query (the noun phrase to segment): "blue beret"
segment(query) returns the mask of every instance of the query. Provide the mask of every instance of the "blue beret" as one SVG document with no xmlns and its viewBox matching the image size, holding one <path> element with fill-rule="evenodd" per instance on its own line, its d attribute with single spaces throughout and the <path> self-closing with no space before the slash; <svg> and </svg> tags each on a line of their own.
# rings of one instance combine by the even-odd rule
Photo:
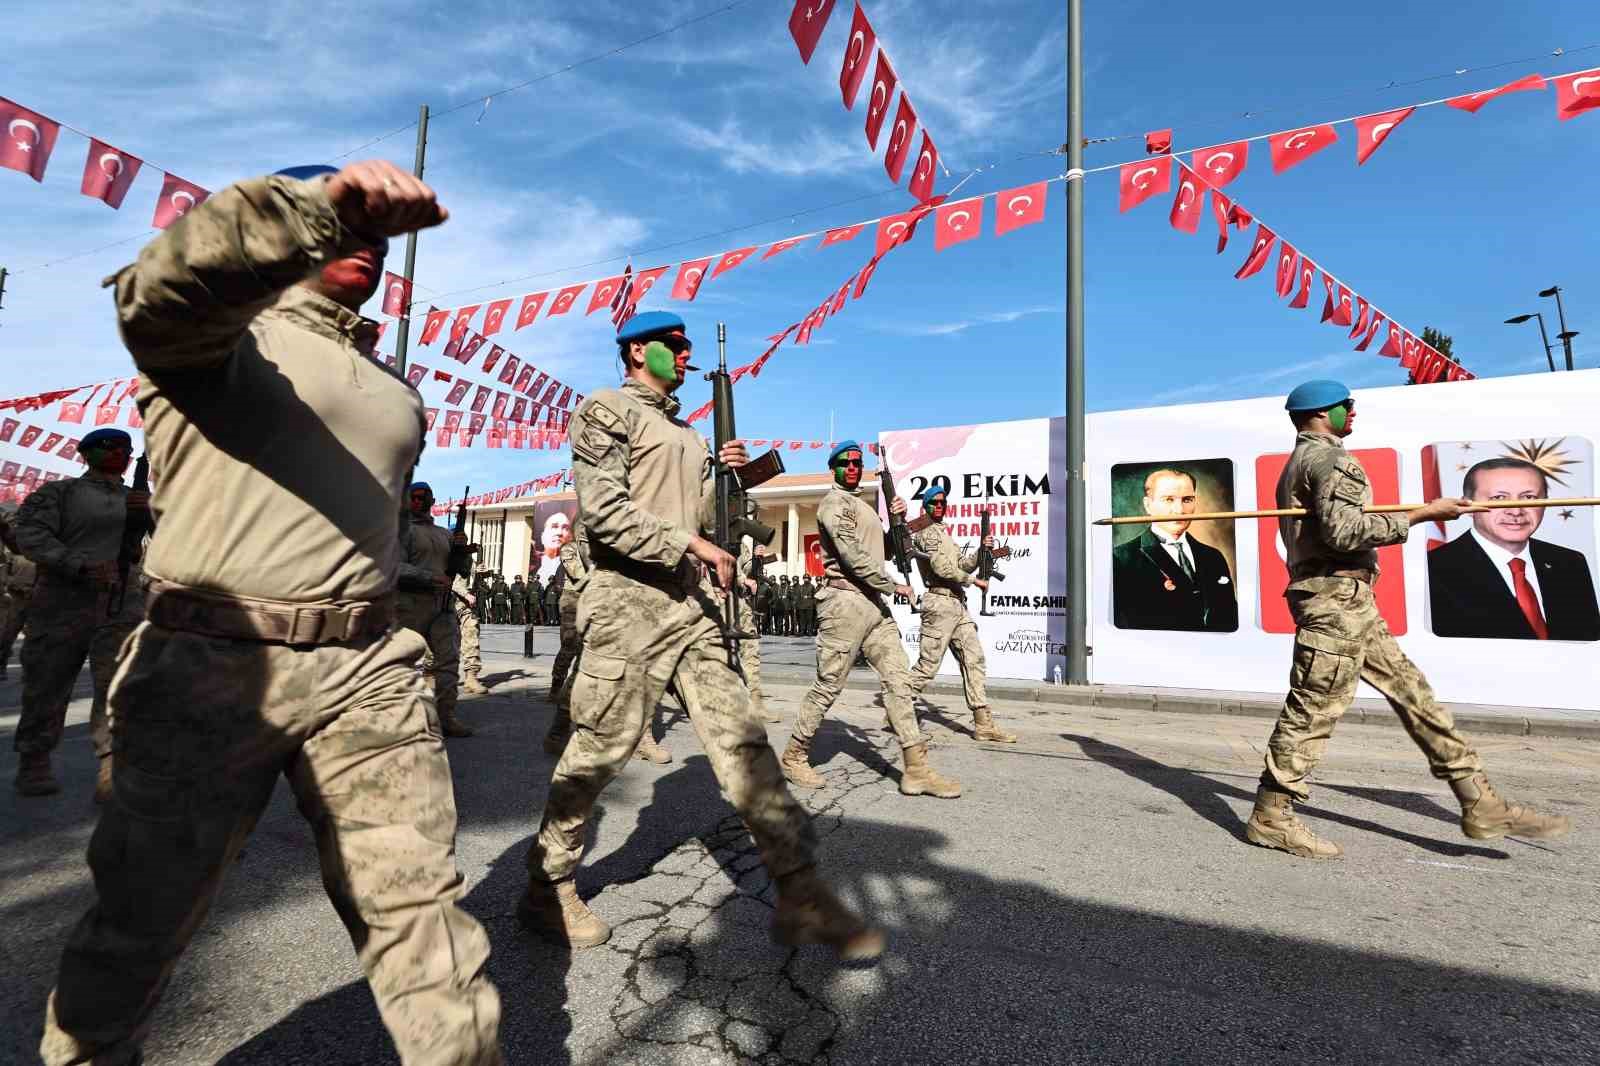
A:
<svg viewBox="0 0 1600 1066">
<path fill-rule="evenodd" d="M 301 180 L 307 180 L 314 177 L 338 173 L 338 168 L 325 164 L 308 164 L 310 165 L 293 166 L 279 170 L 274 174 Z"/>
<path fill-rule="evenodd" d="M 426 490 L 431 496 L 433 492 L 429 483 L 422 481 L 413 482 L 408 488 L 408 495 L 413 492 L 420 490 Z"/>
<path fill-rule="evenodd" d="M 119 444 L 132 449 L 132 437 L 123 430 L 112 428 L 98 428 L 83 436 L 78 446 L 78 451 L 83 451 L 93 448 Z"/>
<path fill-rule="evenodd" d="M 929 484 L 918 497 L 925 508 L 937 497 L 948 497 L 947 490 L 941 486 L 936 484 Z"/>
<path fill-rule="evenodd" d="M 856 440 L 846 440 L 838 444 L 828 456 L 828 466 L 833 467 L 843 454 L 852 450 L 864 452 L 862 447 Z"/>
<path fill-rule="evenodd" d="M 643 339 L 653 335 L 686 329 L 684 322 L 678 315 L 664 311 L 649 311 L 636 314 L 627 320 L 619 330 L 616 339 L 620 344 Z"/>
<path fill-rule="evenodd" d="M 1349 388 L 1340 382 L 1331 380 L 1313 380 L 1302 384 L 1293 389 L 1286 399 L 1285 409 L 1290 412 L 1318 411 L 1333 407 L 1350 398 L 1351 394 Z"/>
</svg>

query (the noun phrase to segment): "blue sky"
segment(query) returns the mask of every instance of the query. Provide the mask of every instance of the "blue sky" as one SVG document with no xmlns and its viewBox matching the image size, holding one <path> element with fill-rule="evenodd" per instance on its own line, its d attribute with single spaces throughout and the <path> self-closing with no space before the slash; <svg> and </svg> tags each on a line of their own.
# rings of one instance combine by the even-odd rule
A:
<svg viewBox="0 0 1600 1066">
<path fill-rule="evenodd" d="M 473 289 L 445 304 L 492 299 L 615 273 L 631 252 L 640 269 L 905 209 L 910 196 L 892 188 L 861 134 L 863 105 L 844 111 L 836 83 L 851 7 L 840 2 L 810 67 L 802 66 L 786 30 L 787 0 L 750 0 L 726 14 L 570 73 L 439 119 L 431 131 L 428 176 L 456 217 L 419 245 L 418 298 Z M 326 160 L 412 121 L 421 101 L 443 111 L 722 5 L 720 0 L 585 3 L 332 5 L 290 0 L 263 5 L 130 0 L 23 6 L 7 15 L 8 59 L 0 93 L 210 188 L 294 163 Z M 1550 91 L 1497 100 L 1475 116 L 1440 107 L 1417 113 L 1359 170 L 1347 126 L 1339 144 L 1283 175 L 1272 175 L 1263 144 L 1231 191 L 1301 248 L 1415 330 L 1431 324 L 1454 336 L 1457 355 L 1479 375 L 1533 372 L 1544 365 L 1535 329 L 1500 322 L 1540 306 L 1537 289 L 1563 283 L 1582 366 L 1600 362 L 1600 286 L 1593 271 L 1600 113 L 1558 124 Z M 1600 43 L 1600 8 L 1590 0 L 1512 6 L 1503 2 L 1185 5 L 1129 1 L 1087 4 L 1086 135 L 1131 137 L 1087 151 L 1089 167 L 1135 156 L 1144 129 L 1171 126 L 1182 149 L 1489 87 L 1525 74 L 1600 66 L 1600 49 L 1554 58 L 1550 51 Z M 1064 196 L 1055 184 L 1044 225 L 934 253 L 931 231 L 884 262 L 867 296 L 738 390 L 739 426 L 746 436 L 813 438 L 873 435 L 884 429 L 1045 416 L 1063 411 Z M 1317 314 L 1274 307 L 1269 274 L 1234 282 L 1246 235 L 1216 257 L 1209 211 L 1198 237 L 1169 229 L 1164 198 L 1119 216 L 1114 173 L 1090 177 L 1086 191 L 1089 407 L 1103 409 L 1278 393 L 1305 376 L 1341 376 L 1360 388 L 1404 380 L 1394 361 L 1354 352 Z M 979 168 L 962 193 L 1006 188 L 1060 174 L 1062 160 L 1039 154 L 1064 139 L 1064 12 L 1060 2 L 873 0 L 865 9 L 956 177 Z M 138 239 L 39 270 L 39 263 L 144 233 L 160 176 L 147 169 L 118 213 L 77 193 L 85 142 L 64 130 L 44 186 L 0 170 L 1 262 L 13 271 L 0 321 L 6 397 L 128 372 L 101 279 L 133 256 Z M 648 304 L 683 312 L 709 360 L 717 318 L 729 323 L 730 364 L 744 363 L 854 272 L 871 252 L 868 234 L 840 247 L 799 249 L 709 282 L 693 305 L 667 301 L 670 272 Z M 587 392 L 615 381 L 609 321 L 601 314 L 543 323 L 509 336 L 511 350 Z M 561 454 L 430 449 L 420 472 L 439 484 L 510 485 L 566 464 Z M 1375 87 L 1531 55 L 1539 60 L 1381 92 Z M 407 129 L 364 151 L 410 164 L 415 132 Z M 702 381 L 683 392 L 691 409 L 708 396 Z M 790 468 L 815 468 L 818 453 L 800 453 Z M 726 237 L 696 236 L 776 218 Z M 860 202 L 783 218 L 857 196 Z M 437 345 L 417 357 L 439 366 Z"/>
</svg>

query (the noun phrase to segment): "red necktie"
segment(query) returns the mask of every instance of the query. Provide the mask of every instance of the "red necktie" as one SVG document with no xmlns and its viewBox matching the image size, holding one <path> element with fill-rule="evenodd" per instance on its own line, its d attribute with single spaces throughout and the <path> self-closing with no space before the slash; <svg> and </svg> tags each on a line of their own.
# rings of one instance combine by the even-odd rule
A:
<svg viewBox="0 0 1600 1066">
<path fill-rule="evenodd" d="M 1521 558 L 1514 558 L 1509 561 L 1517 602 L 1524 616 L 1537 639 L 1544 640 L 1548 639 L 1548 630 L 1535 593 L 1526 576 L 1526 561 Z"/>
</svg>

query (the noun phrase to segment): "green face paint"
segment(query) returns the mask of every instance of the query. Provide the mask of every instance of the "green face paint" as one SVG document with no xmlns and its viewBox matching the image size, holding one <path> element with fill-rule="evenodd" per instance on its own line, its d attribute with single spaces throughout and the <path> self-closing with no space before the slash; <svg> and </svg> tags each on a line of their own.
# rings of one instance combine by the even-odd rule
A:
<svg viewBox="0 0 1600 1066">
<path fill-rule="evenodd" d="M 846 468 L 841 465 L 833 468 L 833 474 L 836 484 L 842 487 L 846 487 Z"/>
<path fill-rule="evenodd" d="M 652 341 L 645 346 L 645 367 L 648 372 L 659 380 L 672 385 L 677 382 L 676 358 L 673 352 L 659 341 Z"/>
<path fill-rule="evenodd" d="M 1326 412 L 1330 423 L 1336 430 L 1342 432 L 1347 428 L 1349 411 L 1346 405 L 1342 403 Z"/>
</svg>

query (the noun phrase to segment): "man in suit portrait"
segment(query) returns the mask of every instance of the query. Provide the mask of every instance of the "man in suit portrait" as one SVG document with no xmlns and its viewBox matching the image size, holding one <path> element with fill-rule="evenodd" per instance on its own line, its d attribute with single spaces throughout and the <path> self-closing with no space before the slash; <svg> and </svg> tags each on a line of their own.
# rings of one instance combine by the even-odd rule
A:
<svg viewBox="0 0 1600 1066">
<path fill-rule="evenodd" d="M 1174 518 L 1150 524 L 1139 537 L 1115 547 L 1112 561 L 1114 622 L 1118 628 L 1230 632 L 1237 629 L 1238 609 L 1232 576 L 1222 552 L 1191 537 L 1185 515 L 1196 513 L 1197 496 L 1195 477 L 1179 469 L 1161 469 L 1148 474 L 1144 486 L 1143 509 L 1148 515 Z"/>
<path fill-rule="evenodd" d="M 1600 640 L 1600 611 L 1588 562 L 1581 552 L 1533 537 L 1545 518 L 1546 508 L 1509 508 L 1474 512 L 1472 529 L 1428 553 L 1429 587 L 1433 633 L 1448 637 L 1591 641 Z M 1485 460 L 1468 469 L 1463 482 L 1463 495 L 1474 500 L 1542 499 L 1548 496 L 1547 476 L 1536 464 L 1510 457 Z"/>
</svg>

